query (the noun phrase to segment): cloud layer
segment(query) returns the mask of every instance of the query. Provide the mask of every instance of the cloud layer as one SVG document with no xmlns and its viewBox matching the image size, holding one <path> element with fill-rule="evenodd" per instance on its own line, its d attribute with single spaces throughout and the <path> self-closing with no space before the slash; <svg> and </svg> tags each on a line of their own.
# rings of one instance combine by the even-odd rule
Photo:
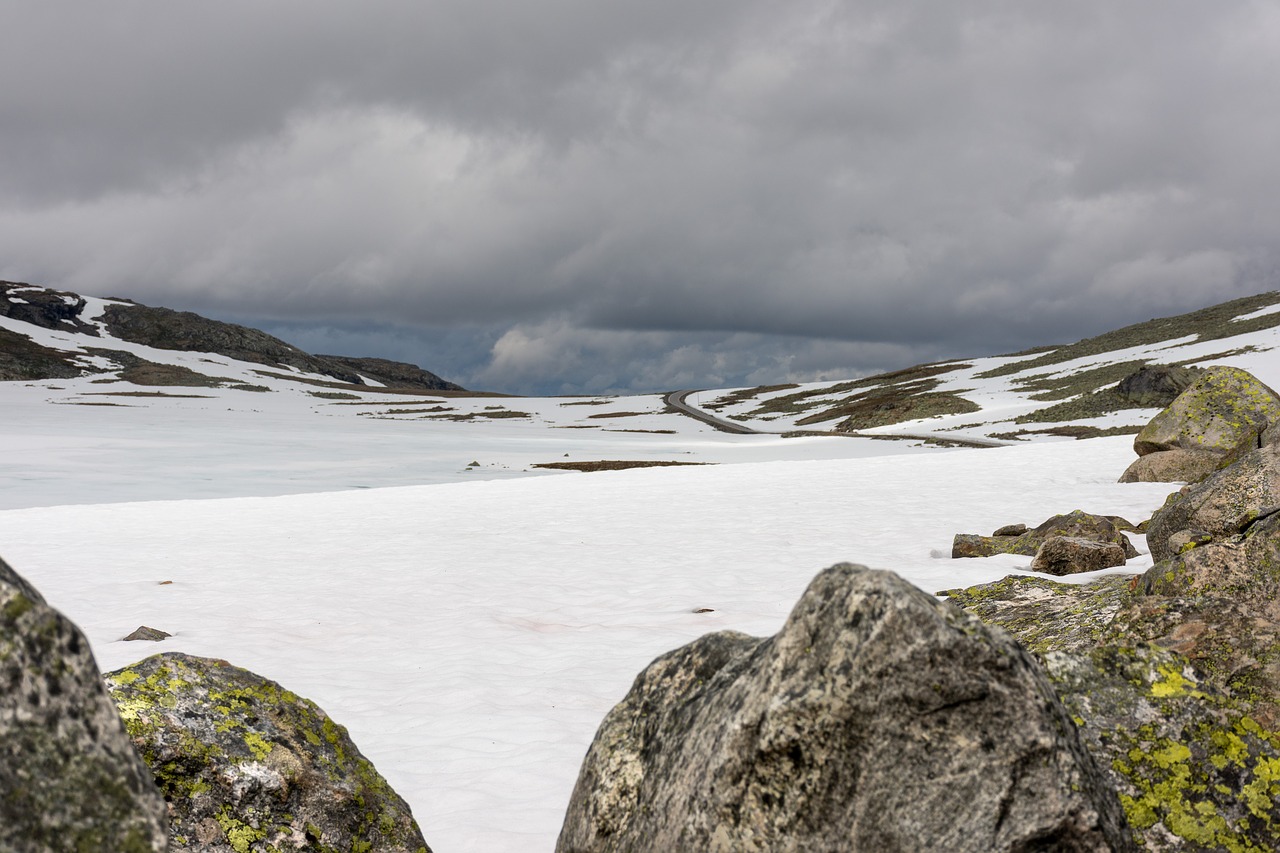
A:
<svg viewBox="0 0 1280 853">
<path fill-rule="evenodd" d="M 0 276 L 194 310 L 271 327 L 299 343 L 360 343 L 363 353 L 405 358 L 466 384 L 525 391 L 612 391 L 777 381 L 866 372 L 935 357 L 988 353 L 1072 338 L 1280 285 L 1280 102 L 1280 11 L 1266 2 L 1082 2 L 1051 7 L 993 0 L 967 4 L 807 0 L 636 4 L 595 0 L 424 2 L 29 3 L 0 1 L 17 34 L 0 57 Z"/>
</svg>

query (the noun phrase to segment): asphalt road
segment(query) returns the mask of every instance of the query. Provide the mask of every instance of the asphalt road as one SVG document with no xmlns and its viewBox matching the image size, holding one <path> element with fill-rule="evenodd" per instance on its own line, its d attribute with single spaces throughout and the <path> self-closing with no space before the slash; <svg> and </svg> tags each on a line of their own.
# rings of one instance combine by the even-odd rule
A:
<svg viewBox="0 0 1280 853">
<path fill-rule="evenodd" d="M 666 403 L 680 412 L 724 432 L 739 434 L 770 434 L 764 431 L 753 429 L 737 422 L 722 419 L 689 405 L 686 401 L 689 395 L 698 393 L 698 388 L 667 393 L 663 398 Z M 974 437 L 962 437 L 944 433 L 894 434 L 857 433 L 826 431 L 804 431 L 799 432 L 806 432 L 816 435 L 874 438 L 878 439 L 935 440 L 971 447 L 995 447 L 1006 446 L 1011 443 L 993 439 Z"/>
<path fill-rule="evenodd" d="M 667 404 L 688 416 L 705 423 L 721 431 L 739 434 L 760 434 L 759 430 L 753 429 L 732 421 L 724 420 L 688 405 L 686 399 L 690 394 L 697 393 L 697 389 L 692 389 L 671 392 L 665 395 L 664 400 Z"/>
</svg>

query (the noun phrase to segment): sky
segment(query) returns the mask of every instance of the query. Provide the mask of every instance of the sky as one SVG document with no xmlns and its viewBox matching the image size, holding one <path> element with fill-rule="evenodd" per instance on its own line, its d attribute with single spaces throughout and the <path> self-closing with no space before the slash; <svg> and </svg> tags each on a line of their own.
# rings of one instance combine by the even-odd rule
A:
<svg viewBox="0 0 1280 853">
<path fill-rule="evenodd" d="M 1280 287 L 1280 6 L 1270 2 L 1080 0 L 1076 3 L 702 0 L 690 2 L 402 0 L 181 3 L 0 0 L 7 47 L 0 54 L 0 278 L 135 300 L 257 326 L 311 351 L 407 359 L 468 387 L 523 393 L 615 393 L 845 378 L 937 359 L 1018 351 Z"/>
</svg>

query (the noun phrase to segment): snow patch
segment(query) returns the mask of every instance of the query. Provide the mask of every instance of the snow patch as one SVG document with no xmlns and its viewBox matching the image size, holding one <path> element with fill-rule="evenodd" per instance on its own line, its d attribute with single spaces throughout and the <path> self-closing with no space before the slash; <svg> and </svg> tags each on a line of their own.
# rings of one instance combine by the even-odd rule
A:
<svg viewBox="0 0 1280 853">
<path fill-rule="evenodd" d="M 1232 318 L 1232 322 L 1241 322 L 1260 317 L 1280 312 L 1280 303 L 1272 305 Z"/>
</svg>

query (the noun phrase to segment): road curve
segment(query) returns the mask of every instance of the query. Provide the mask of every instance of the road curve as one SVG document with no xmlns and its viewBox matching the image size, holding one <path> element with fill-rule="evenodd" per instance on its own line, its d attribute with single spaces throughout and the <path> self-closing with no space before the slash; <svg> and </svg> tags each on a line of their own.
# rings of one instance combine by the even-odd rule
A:
<svg viewBox="0 0 1280 853">
<path fill-rule="evenodd" d="M 803 433 L 818 436 L 833 436 L 867 438 L 885 440 L 905 440 L 938 441 L 960 446 L 983 448 L 1007 446 L 1012 443 L 983 437 L 963 436 L 941 433 L 923 433 L 903 434 L 797 430 L 789 434 Z M 780 434 L 751 428 L 739 423 L 722 419 L 689 405 L 686 401 L 690 394 L 697 393 L 699 388 L 666 393 L 664 401 L 679 412 L 725 432 L 737 434 Z"/>
<path fill-rule="evenodd" d="M 761 434 L 761 431 L 750 428 L 738 423 L 722 419 L 687 404 L 686 400 L 689 395 L 695 393 L 701 389 L 690 389 L 670 392 L 663 396 L 665 403 L 681 413 L 707 424 L 721 431 L 738 434 Z"/>
</svg>

